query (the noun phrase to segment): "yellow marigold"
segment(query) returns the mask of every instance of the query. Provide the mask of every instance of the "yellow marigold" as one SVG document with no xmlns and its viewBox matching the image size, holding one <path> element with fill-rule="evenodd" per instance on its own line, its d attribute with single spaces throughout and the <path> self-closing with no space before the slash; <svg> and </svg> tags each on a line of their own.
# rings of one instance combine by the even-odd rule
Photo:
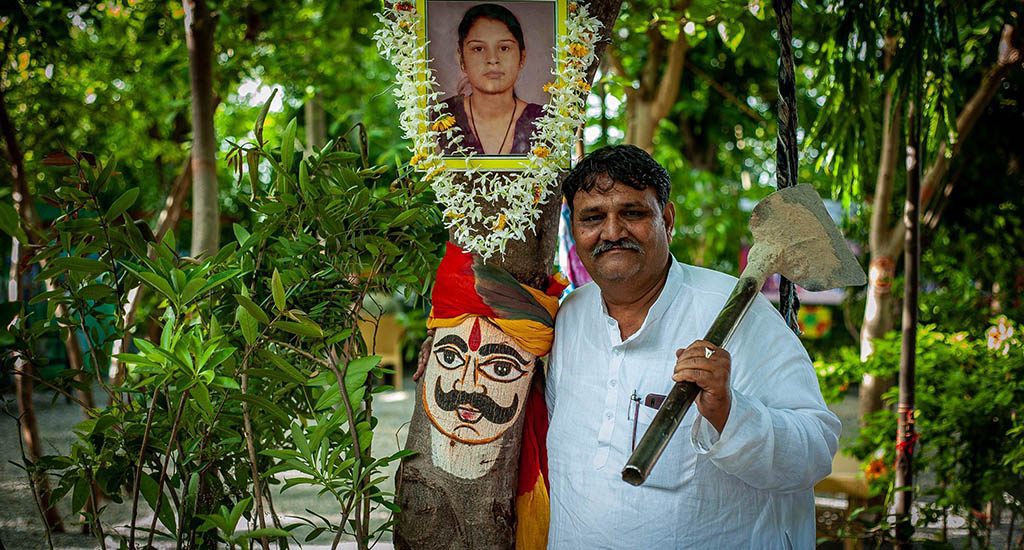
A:
<svg viewBox="0 0 1024 550">
<path fill-rule="evenodd" d="M 494 230 L 498 231 L 504 229 L 507 223 L 507 219 L 505 215 L 501 214 L 498 219 L 495 225 Z"/>
<path fill-rule="evenodd" d="M 558 84 L 555 82 L 548 82 L 544 84 L 542 88 L 545 93 L 549 92 L 553 89 L 558 87 Z"/>
<path fill-rule="evenodd" d="M 440 165 L 430 170 L 423 178 L 428 181 L 441 172 L 445 169 L 444 165 Z"/>
<path fill-rule="evenodd" d="M 422 161 L 426 158 L 426 155 L 419 153 L 417 153 L 411 158 L 410 163 L 411 165 L 415 165 Z"/>
<path fill-rule="evenodd" d="M 406 20 L 403 20 L 399 21 L 399 27 L 404 29 L 409 27 L 410 26 L 410 22 Z"/>
<path fill-rule="evenodd" d="M 589 53 L 589 49 L 584 45 L 580 43 L 574 43 L 569 46 L 569 53 L 574 56 L 579 57 L 583 57 Z"/>
<path fill-rule="evenodd" d="M 545 158 L 552 152 L 549 148 L 545 146 L 537 146 L 532 151 L 535 155 L 541 158 Z"/>
<path fill-rule="evenodd" d="M 436 121 L 435 121 L 431 127 L 435 131 L 444 131 L 449 129 L 454 126 L 456 122 L 454 116 L 450 115 L 446 115 Z"/>
<path fill-rule="evenodd" d="M 591 90 L 591 85 L 586 81 L 580 78 L 577 82 L 577 87 L 585 93 L 589 93 Z"/>
<path fill-rule="evenodd" d="M 450 219 L 456 220 L 461 219 L 465 217 L 464 215 L 459 213 L 449 211 L 445 211 L 444 216 Z"/>
<path fill-rule="evenodd" d="M 568 12 L 571 13 L 576 13 L 576 12 L 578 8 L 578 4 L 575 2 L 570 2 L 568 5 Z"/>
<path fill-rule="evenodd" d="M 533 205 L 536 206 L 541 200 L 542 188 L 539 184 L 533 188 Z"/>
</svg>

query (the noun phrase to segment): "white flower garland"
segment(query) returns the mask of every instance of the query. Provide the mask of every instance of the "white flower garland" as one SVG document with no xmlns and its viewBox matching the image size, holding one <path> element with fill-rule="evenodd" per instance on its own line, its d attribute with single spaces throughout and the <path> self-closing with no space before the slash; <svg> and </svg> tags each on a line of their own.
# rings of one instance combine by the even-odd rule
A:
<svg viewBox="0 0 1024 550">
<path fill-rule="evenodd" d="M 526 231 L 533 228 L 541 213 L 538 206 L 553 192 L 560 171 L 568 167 L 577 128 L 584 122 L 586 97 L 590 90 L 586 71 L 595 60 L 594 45 L 601 23 L 589 15 L 587 7 L 574 2 L 569 3 L 565 35 L 558 38 L 553 55 L 555 62 L 554 81 L 544 86 L 551 99 L 543 107 L 544 115 L 536 121 L 525 168 L 516 172 L 489 171 L 470 165 L 474 154 L 461 146 L 462 135 L 452 116 L 442 112 L 436 80 L 430 69 L 426 54 L 426 43 L 420 43 L 418 32 L 424 22 L 413 4 L 401 1 L 385 4 L 383 12 L 377 15 L 383 26 L 374 35 L 379 51 L 398 69 L 397 84 L 394 91 L 400 111 L 400 125 L 406 138 L 411 140 L 413 156 L 410 163 L 425 171 L 424 179 L 430 181 L 443 208 L 444 219 L 458 245 L 486 259 L 496 253 L 503 254 L 509 239 L 525 239 Z M 450 170 L 441 155 L 438 140 L 441 135 L 458 147 L 456 154 L 467 158 L 466 170 Z M 485 204 L 507 204 L 503 211 L 487 216 L 481 206 Z M 490 229 L 486 235 L 475 234 L 471 229 L 474 224 Z M 460 185 L 456 183 L 458 173 L 464 174 L 472 184 Z"/>
</svg>

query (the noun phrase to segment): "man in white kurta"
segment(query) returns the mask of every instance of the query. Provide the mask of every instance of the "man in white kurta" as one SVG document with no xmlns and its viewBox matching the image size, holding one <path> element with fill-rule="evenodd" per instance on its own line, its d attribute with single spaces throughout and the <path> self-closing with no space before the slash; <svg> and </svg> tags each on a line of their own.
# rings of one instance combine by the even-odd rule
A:
<svg viewBox="0 0 1024 550">
<path fill-rule="evenodd" d="M 564 302 L 556 321 L 555 340 L 547 377 L 547 399 L 551 423 L 547 439 L 551 494 L 550 548 L 813 548 L 815 539 L 813 485 L 829 473 L 840 430 L 839 420 L 826 408 L 810 360 L 799 341 L 768 301 L 759 296 L 728 344 L 729 352 L 701 340 L 736 283 L 732 276 L 679 263 L 668 254 L 667 244 L 675 216 L 667 197 L 668 175 L 640 149 L 620 147 L 597 151 L 581 163 L 566 180 L 566 200 L 575 201 L 573 229 L 583 262 L 596 281 L 573 292 Z M 669 392 L 675 380 L 692 380 L 704 389 L 642 487 L 634 487 L 621 480 L 621 470 L 656 413 L 657 400 Z"/>
</svg>

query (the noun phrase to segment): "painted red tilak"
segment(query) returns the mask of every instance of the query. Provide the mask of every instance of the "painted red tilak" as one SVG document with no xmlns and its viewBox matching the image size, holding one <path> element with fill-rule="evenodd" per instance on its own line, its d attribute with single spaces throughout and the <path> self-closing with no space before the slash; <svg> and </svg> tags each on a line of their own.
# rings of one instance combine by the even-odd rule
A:
<svg viewBox="0 0 1024 550">
<path fill-rule="evenodd" d="M 480 346 L 481 340 L 481 335 L 479 323 L 479 317 L 474 318 L 474 324 L 470 336 L 468 344 L 471 351 L 476 352 Z"/>
</svg>

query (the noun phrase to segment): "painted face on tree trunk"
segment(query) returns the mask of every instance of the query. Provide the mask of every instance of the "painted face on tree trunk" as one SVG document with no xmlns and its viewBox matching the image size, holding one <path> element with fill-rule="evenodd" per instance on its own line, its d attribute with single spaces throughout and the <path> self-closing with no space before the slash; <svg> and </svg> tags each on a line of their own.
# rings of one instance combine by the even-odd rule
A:
<svg viewBox="0 0 1024 550">
<path fill-rule="evenodd" d="M 436 330 L 431 355 L 424 375 L 425 385 L 422 395 L 426 412 L 434 426 L 447 437 L 466 444 L 481 444 L 493 441 L 503 434 L 518 418 L 527 397 L 536 357 L 522 348 L 496 326 L 485 319 L 473 317 L 453 328 L 440 328 Z"/>
</svg>

